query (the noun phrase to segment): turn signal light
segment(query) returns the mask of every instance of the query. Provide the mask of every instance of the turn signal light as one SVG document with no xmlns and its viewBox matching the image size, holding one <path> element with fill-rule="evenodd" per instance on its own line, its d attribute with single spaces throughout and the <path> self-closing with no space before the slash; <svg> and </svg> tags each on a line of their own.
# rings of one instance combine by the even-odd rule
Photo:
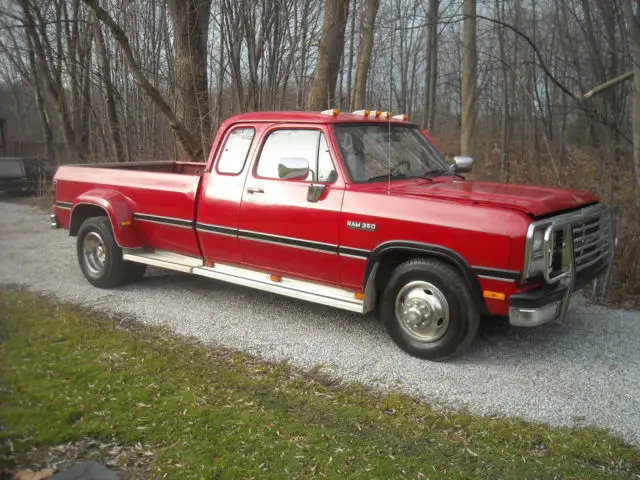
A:
<svg viewBox="0 0 640 480">
<path fill-rule="evenodd" d="M 505 300 L 506 296 L 504 293 L 496 292 L 486 290 L 484 291 L 483 292 L 483 297 L 488 299 L 499 300 Z"/>
<path fill-rule="evenodd" d="M 273 274 L 270 275 L 270 280 L 274 282 L 281 282 L 282 279 L 281 276 Z"/>
<path fill-rule="evenodd" d="M 364 293 L 360 292 L 356 292 L 355 294 L 354 292 L 354 298 L 358 300 L 363 301 L 365 297 Z"/>
</svg>

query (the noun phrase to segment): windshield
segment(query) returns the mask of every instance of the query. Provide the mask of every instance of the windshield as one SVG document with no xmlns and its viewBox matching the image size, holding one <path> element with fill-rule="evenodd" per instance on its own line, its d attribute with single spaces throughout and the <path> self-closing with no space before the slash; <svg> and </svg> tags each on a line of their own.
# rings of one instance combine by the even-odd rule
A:
<svg viewBox="0 0 640 480">
<path fill-rule="evenodd" d="M 0 177 L 11 178 L 19 178 L 24 176 L 22 166 L 22 162 L 19 160 L 5 160 L 7 161 L 0 160 Z"/>
<path fill-rule="evenodd" d="M 434 176 L 451 175 L 447 163 L 420 131 L 417 127 L 402 125 L 376 124 L 336 124 L 335 129 L 335 135 L 343 158 L 353 182 L 363 182 L 385 180 L 389 175 L 389 163 L 392 178 L 424 178 Z"/>
</svg>

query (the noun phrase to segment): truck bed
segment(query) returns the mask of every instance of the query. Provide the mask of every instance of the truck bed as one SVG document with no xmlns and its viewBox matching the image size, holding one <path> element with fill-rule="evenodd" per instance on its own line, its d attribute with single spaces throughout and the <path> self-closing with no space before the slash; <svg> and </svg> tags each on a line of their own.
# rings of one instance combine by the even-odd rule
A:
<svg viewBox="0 0 640 480">
<path fill-rule="evenodd" d="M 115 213 L 118 217 L 117 221 L 133 221 L 130 230 L 134 233 L 133 237 L 143 240 L 139 247 L 169 250 L 185 255 L 199 256 L 200 252 L 194 227 L 195 200 L 205 167 L 205 163 L 162 161 L 149 162 L 87 164 L 60 166 L 55 175 L 56 187 L 56 204 L 63 227 L 69 228 L 70 213 L 78 204 L 101 204 L 106 195 L 112 203 L 115 196 L 121 198 L 120 205 L 127 205 L 123 210 Z M 121 246 L 130 247 L 125 239 L 120 239 Z"/>
</svg>

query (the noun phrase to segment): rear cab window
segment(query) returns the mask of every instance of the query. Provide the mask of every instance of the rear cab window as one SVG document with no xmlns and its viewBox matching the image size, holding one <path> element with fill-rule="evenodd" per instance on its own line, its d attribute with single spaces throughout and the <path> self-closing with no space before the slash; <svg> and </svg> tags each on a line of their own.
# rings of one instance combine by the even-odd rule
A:
<svg viewBox="0 0 640 480">
<path fill-rule="evenodd" d="M 216 171 L 221 174 L 234 175 L 241 173 L 244 168 L 249 151 L 255 135 L 255 129 L 251 127 L 235 127 L 228 135 L 226 139 L 216 166 Z"/>
</svg>

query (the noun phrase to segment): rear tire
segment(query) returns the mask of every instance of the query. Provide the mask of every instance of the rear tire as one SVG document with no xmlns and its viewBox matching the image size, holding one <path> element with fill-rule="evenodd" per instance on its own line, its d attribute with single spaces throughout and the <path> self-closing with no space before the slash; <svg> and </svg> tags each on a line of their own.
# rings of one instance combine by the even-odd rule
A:
<svg viewBox="0 0 640 480">
<path fill-rule="evenodd" d="M 398 266 L 391 274 L 384 291 L 381 304 L 381 312 L 387 332 L 398 346 L 412 356 L 435 361 L 449 359 L 463 352 L 477 336 L 480 319 L 467 284 L 457 269 L 442 261 L 430 258 L 422 258 L 407 261 Z"/>
<path fill-rule="evenodd" d="M 107 289 L 138 280 L 144 275 L 147 265 L 124 261 L 122 257 L 122 250 L 116 243 L 109 220 L 106 216 L 88 217 L 80 226 L 77 238 L 77 255 L 79 264 L 85 278 L 94 286 Z"/>
</svg>

